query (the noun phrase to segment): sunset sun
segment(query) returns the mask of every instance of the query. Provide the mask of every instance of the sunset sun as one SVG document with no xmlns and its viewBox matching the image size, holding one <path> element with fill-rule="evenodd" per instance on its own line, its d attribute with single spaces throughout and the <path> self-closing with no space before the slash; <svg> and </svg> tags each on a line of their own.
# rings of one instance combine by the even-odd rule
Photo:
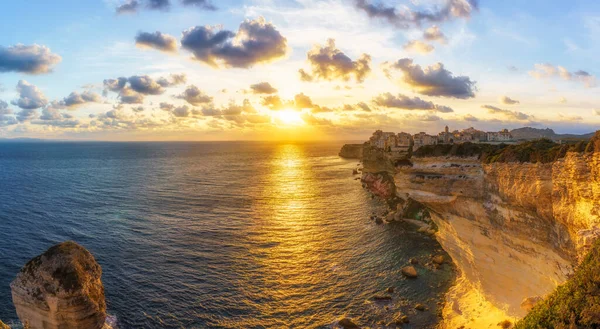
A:
<svg viewBox="0 0 600 329">
<path fill-rule="evenodd" d="M 301 115 L 298 111 L 295 111 L 290 109 L 287 109 L 277 112 L 276 117 L 278 120 L 284 124 L 289 125 L 300 125 L 304 124 L 304 120 L 303 122 Z"/>
</svg>

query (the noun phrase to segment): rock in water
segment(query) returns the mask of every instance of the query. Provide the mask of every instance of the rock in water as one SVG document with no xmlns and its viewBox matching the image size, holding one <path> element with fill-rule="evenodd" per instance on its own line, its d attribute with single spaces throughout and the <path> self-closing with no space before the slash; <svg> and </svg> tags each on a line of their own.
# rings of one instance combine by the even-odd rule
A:
<svg viewBox="0 0 600 329">
<path fill-rule="evenodd" d="M 9 329 L 11 328 L 0 320 L 0 329 Z"/>
<path fill-rule="evenodd" d="M 402 274 L 407 277 L 410 278 L 416 278 L 418 275 L 416 269 L 412 266 L 406 266 L 401 269 Z"/>
<path fill-rule="evenodd" d="M 31 329 L 99 329 L 103 327 L 106 317 L 106 307 L 104 289 L 101 279 L 102 271 L 100 266 L 89 251 L 77 244 L 69 241 L 53 246 L 43 254 L 32 259 L 23 267 L 11 285 L 13 302 L 19 318 L 23 324 L 28 323 Z"/>
</svg>

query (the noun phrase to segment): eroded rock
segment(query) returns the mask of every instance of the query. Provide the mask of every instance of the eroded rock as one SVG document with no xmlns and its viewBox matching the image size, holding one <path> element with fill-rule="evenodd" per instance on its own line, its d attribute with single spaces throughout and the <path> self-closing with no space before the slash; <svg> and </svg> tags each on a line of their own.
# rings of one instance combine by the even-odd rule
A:
<svg viewBox="0 0 600 329">
<path fill-rule="evenodd" d="M 106 317 L 106 307 L 104 289 L 101 279 L 102 271 L 100 266 L 89 251 L 77 244 L 69 241 L 53 246 L 41 255 L 34 258 L 25 265 L 11 284 L 12 296 L 17 313 L 22 323 L 28 323 L 31 329 L 62 329 L 75 328 L 98 329 L 103 327 Z"/>
</svg>

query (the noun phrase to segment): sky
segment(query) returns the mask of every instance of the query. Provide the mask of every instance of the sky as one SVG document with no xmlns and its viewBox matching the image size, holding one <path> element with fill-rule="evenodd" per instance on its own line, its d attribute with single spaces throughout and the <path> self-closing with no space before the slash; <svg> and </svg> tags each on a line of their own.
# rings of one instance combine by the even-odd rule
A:
<svg viewBox="0 0 600 329">
<path fill-rule="evenodd" d="M 451 130 L 472 127 L 487 131 L 525 127 L 552 128 L 559 133 L 585 133 L 597 130 L 600 120 L 597 73 L 600 62 L 600 2 L 550 0 L 245 0 L 34 0 L 26 1 L 4 1 L 1 6 L 5 14 L 0 22 L 0 40 L 0 138 L 32 138 L 89 140 L 357 140 L 367 138 L 374 130 L 437 133 L 447 124 Z"/>
</svg>

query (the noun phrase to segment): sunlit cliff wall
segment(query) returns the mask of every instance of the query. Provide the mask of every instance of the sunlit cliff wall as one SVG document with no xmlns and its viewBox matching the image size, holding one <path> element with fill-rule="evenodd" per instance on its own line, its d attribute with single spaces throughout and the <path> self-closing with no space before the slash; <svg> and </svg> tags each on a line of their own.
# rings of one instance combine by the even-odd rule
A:
<svg viewBox="0 0 600 329">
<path fill-rule="evenodd" d="M 486 300 L 510 317 L 523 317 L 527 312 L 519 306 L 525 298 L 548 294 L 559 284 L 565 281 L 589 245 L 600 233 L 598 226 L 600 210 L 600 153 L 569 153 L 565 158 L 549 164 L 515 163 L 482 164 L 477 158 L 439 157 L 412 158 L 413 165 L 396 168 L 394 179 L 399 197 L 416 199 L 429 209 L 433 220 L 439 228 L 437 238 L 461 271 L 465 282 L 469 283 Z M 461 313 L 458 305 L 455 312 Z"/>
</svg>

